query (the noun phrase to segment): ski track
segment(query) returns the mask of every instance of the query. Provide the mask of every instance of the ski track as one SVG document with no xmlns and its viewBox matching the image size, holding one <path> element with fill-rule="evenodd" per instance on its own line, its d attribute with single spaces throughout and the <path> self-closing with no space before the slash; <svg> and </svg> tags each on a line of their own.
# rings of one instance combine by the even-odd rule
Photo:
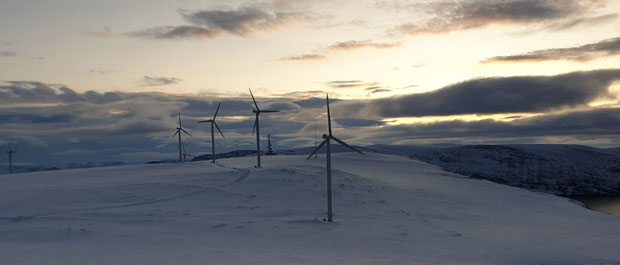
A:
<svg viewBox="0 0 620 265">
<path fill-rule="evenodd" d="M 72 213 L 76 213 L 99 210 L 108 209 L 123 208 L 146 205 L 170 201 L 187 197 L 203 193 L 215 189 L 237 184 L 248 178 L 251 172 L 249 169 L 233 168 L 229 168 L 234 170 L 239 171 L 240 175 L 239 177 L 228 183 L 208 187 L 198 190 L 177 195 L 156 199 L 139 202 L 116 205 L 97 207 L 64 211 L 44 213 L 27 216 L 8 217 L 0 218 L 0 220 L 7 220 L 17 222 L 29 220 L 40 217 L 46 217 Z M 219 163 L 214 163 L 218 166 L 224 168 L 228 168 Z"/>
</svg>

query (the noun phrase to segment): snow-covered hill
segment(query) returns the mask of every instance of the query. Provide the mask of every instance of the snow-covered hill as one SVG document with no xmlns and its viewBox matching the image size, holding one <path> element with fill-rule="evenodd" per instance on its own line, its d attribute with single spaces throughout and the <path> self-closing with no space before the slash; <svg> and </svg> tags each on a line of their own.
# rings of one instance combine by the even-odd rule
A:
<svg viewBox="0 0 620 265">
<path fill-rule="evenodd" d="M 365 156 L 348 153 L 334 155 L 334 194 L 335 224 L 318 221 L 325 216 L 325 179 L 324 156 L 306 161 L 304 156 L 284 155 L 263 157 L 265 168 L 255 169 L 253 157 L 223 159 L 214 164 L 206 161 L 180 164 L 155 164 L 17 174 L 0 176 L 0 264 L 311 264 L 615 264 L 620 261 L 620 218 L 588 210 L 572 200 L 445 172 L 432 165 L 403 157 L 370 153 Z"/>
<path fill-rule="evenodd" d="M 374 149 L 396 154 L 405 155 L 436 165 L 447 171 L 472 177 L 486 179 L 508 185 L 562 195 L 603 195 L 620 194 L 620 153 L 615 149 L 602 149 L 576 145 L 471 145 L 451 147 L 410 146 L 373 146 Z"/>
</svg>

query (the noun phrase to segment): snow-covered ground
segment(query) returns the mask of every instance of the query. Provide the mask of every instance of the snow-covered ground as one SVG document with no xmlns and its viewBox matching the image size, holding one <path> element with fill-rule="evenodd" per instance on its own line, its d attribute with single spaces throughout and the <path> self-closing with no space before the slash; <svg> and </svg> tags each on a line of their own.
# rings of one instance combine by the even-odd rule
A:
<svg viewBox="0 0 620 265">
<path fill-rule="evenodd" d="M 560 195 L 615 195 L 620 194 L 620 153 L 618 148 L 612 149 L 605 149 L 576 145 L 564 145 L 534 144 L 532 145 L 472 145 L 447 147 L 431 146 L 409 146 L 379 145 L 371 147 L 381 152 L 403 155 L 435 165 L 447 171 L 472 177 L 485 179 L 508 185 Z"/>
<path fill-rule="evenodd" d="M 369 153 L 365 156 L 348 153 L 334 155 L 334 198 L 335 224 L 318 221 L 325 216 L 325 179 L 324 156 L 306 161 L 304 156 L 282 156 L 264 157 L 264 169 L 254 169 L 255 157 L 224 159 L 213 165 L 207 161 L 181 164 L 139 165 L 5 175 L 0 177 L 0 264 L 310 264 L 615 264 L 620 261 L 620 218 L 588 210 L 568 199 L 465 177 L 443 171 L 434 166 L 403 157 Z"/>
</svg>

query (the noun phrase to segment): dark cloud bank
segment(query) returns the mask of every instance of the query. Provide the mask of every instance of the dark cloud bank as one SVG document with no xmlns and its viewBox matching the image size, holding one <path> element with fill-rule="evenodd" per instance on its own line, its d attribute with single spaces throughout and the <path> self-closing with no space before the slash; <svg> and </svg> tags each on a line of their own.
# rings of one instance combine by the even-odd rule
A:
<svg viewBox="0 0 620 265">
<path fill-rule="evenodd" d="M 519 113 L 528 112 L 542 112 L 566 108 L 582 106 L 596 99 L 608 96 L 608 90 L 613 81 L 620 80 L 620 69 L 583 72 L 577 72 L 554 76 L 526 76 L 476 79 L 452 85 L 430 92 L 397 97 L 369 100 L 345 102 L 333 107 L 341 112 L 354 116 L 377 117 L 413 117 L 467 114 Z"/>
<path fill-rule="evenodd" d="M 620 69 L 578 72 L 554 76 L 529 76 L 476 79 L 448 86 L 433 92 L 390 98 L 361 101 L 332 99 L 332 113 L 336 132 L 344 140 L 356 145 L 379 144 L 410 144 L 436 142 L 467 143 L 543 142 L 553 138 L 572 139 L 573 143 L 587 143 L 606 146 L 619 144 L 617 140 L 620 129 L 620 109 L 611 107 L 590 108 L 584 105 L 595 99 L 607 96 L 610 83 L 620 79 Z M 209 151 L 210 136 L 207 127 L 197 121 L 211 116 L 219 101 L 223 102 L 218 116 L 219 124 L 227 138 L 218 141 L 218 151 L 255 148 L 254 139 L 251 135 L 253 118 L 251 97 L 243 98 L 208 98 L 196 96 L 178 96 L 160 93 L 77 92 L 66 86 L 26 81 L 10 81 L 0 85 L 0 145 L 5 146 L 10 143 L 21 151 L 19 161 L 37 163 L 105 161 L 139 162 L 176 157 L 176 143 L 171 137 L 177 122 L 175 117 L 180 110 L 183 114 L 184 126 L 195 136 L 186 138 L 186 147 L 190 153 L 200 154 Z M 262 108 L 276 108 L 283 112 L 261 116 L 261 133 L 272 134 L 276 150 L 313 145 L 315 120 L 319 136 L 325 129 L 325 98 L 257 98 Z M 525 112 L 543 113 L 537 116 L 506 122 L 487 120 L 469 122 L 456 120 L 421 124 L 388 126 L 381 120 L 389 117 L 434 116 L 461 114 L 486 114 Z M 343 80 L 332 84 L 360 84 L 359 80 Z"/>
</svg>

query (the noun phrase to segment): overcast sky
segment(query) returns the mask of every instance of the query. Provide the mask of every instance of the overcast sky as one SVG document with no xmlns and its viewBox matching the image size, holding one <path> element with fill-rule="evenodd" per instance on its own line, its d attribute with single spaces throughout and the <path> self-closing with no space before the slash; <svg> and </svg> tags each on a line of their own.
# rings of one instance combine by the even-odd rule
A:
<svg viewBox="0 0 620 265">
<path fill-rule="evenodd" d="M 135 162 L 175 157 L 175 140 L 171 139 L 179 110 L 183 113 L 184 125 L 195 136 L 186 140 L 188 152 L 198 154 L 210 151 L 208 125 L 195 122 L 212 115 L 218 102 L 223 101 L 218 120 L 227 139 L 218 139 L 218 150 L 252 149 L 255 144 L 251 134 L 253 121 L 252 104 L 247 89 L 251 86 L 262 108 L 277 108 L 283 112 L 261 116 L 261 134 L 273 133 L 277 149 L 314 145 L 315 119 L 319 136 L 325 129 L 325 92 L 332 98 L 336 135 L 353 144 L 502 143 L 566 143 L 608 147 L 620 146 L 620 55 L 620 0 L 549 1 L 545 0 L 397 1 L 333 0 L 212 1 L 190 0 L 103 0 L 4 0 L 0 2 L 0 145 L 20 150 L 15 159 L 23 163 L 57 163 L 113 160 Z"/>
</svg>

